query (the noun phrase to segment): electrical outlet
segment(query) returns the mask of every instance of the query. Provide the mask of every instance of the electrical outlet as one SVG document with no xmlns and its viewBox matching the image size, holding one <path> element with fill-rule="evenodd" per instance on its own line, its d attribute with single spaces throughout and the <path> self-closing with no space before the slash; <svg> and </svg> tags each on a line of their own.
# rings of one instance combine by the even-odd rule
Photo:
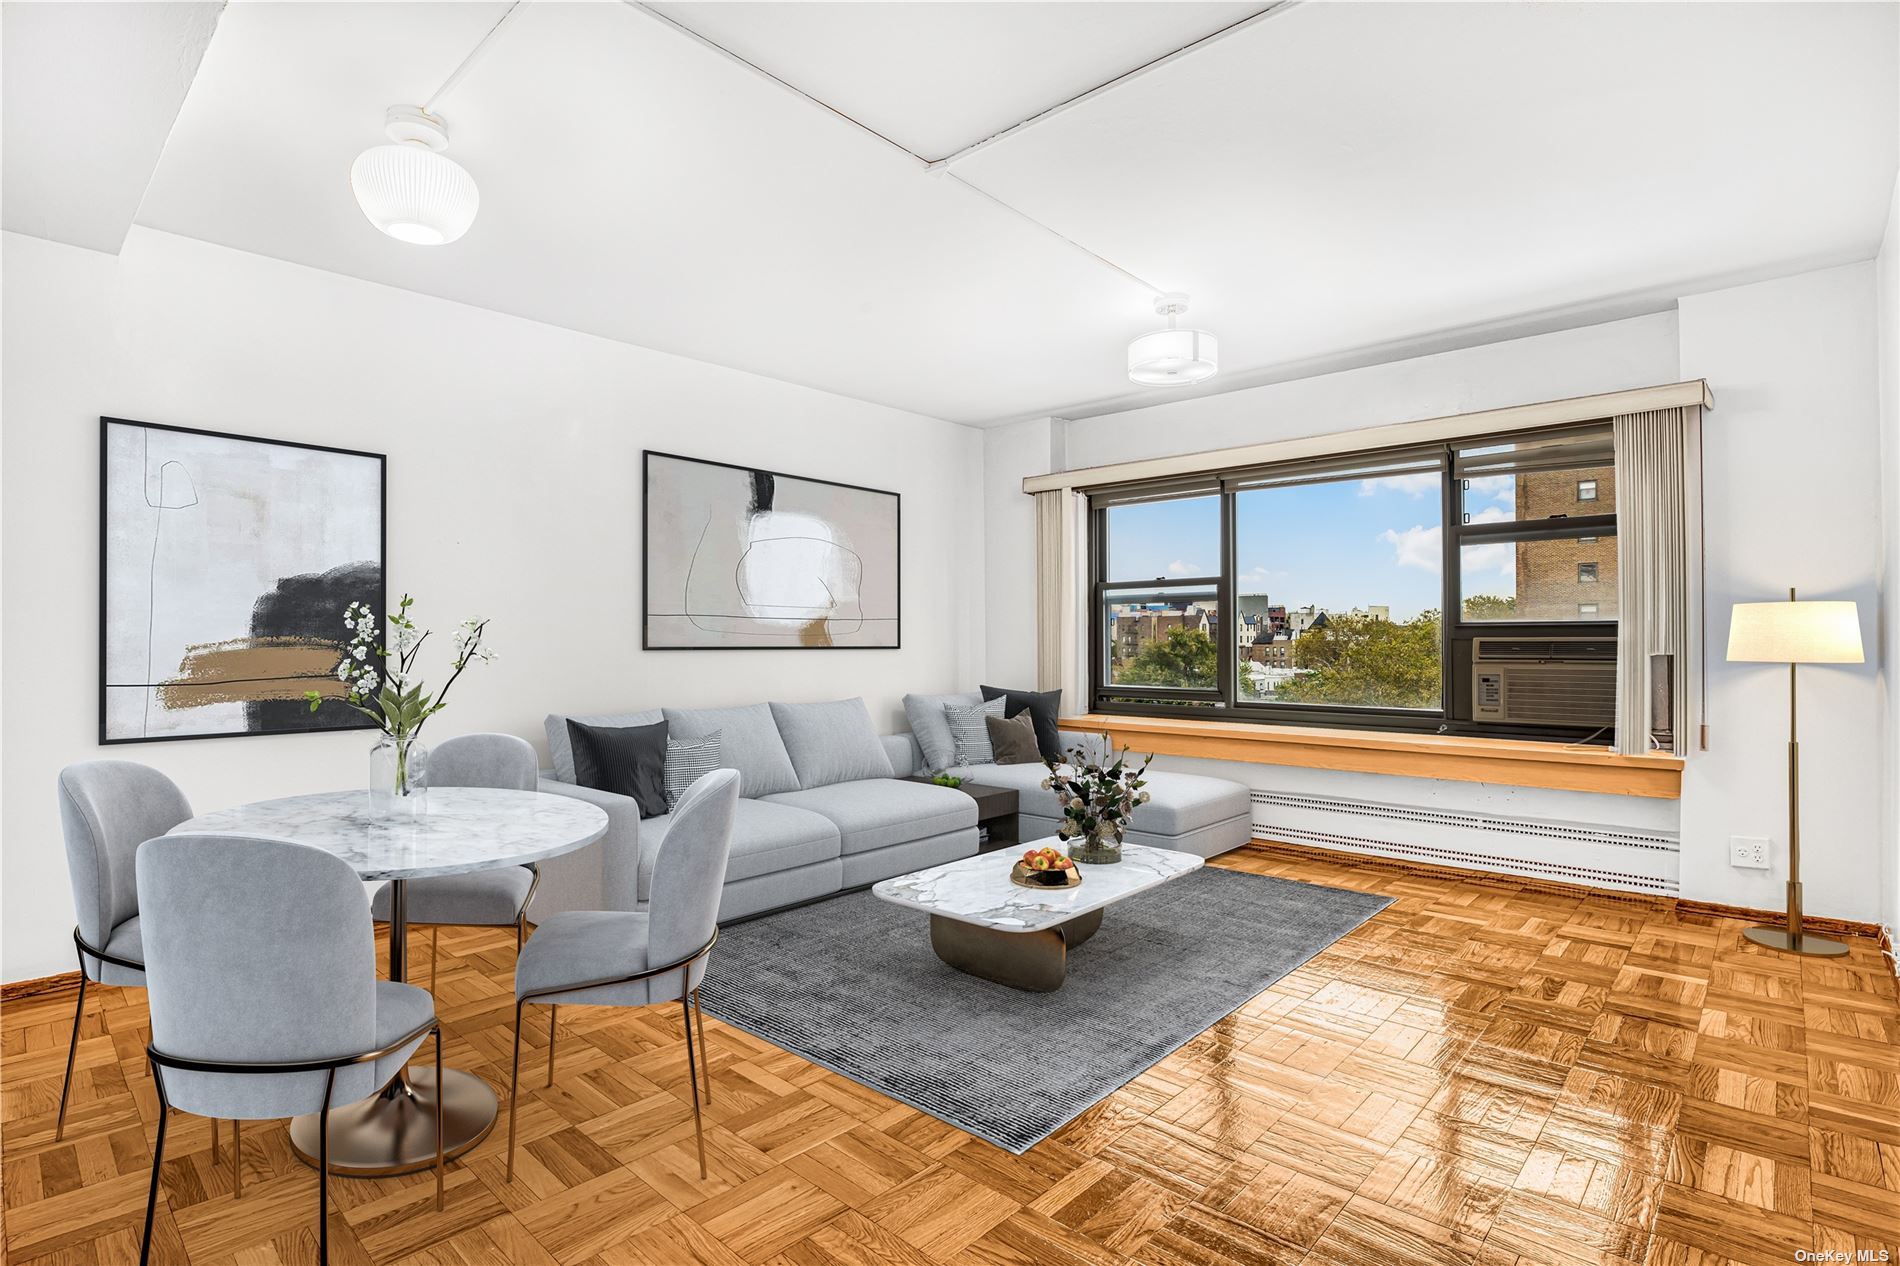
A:
<svg viewBox="0 0 1900 1266">
<path fill-rule="evenodd" d="M 1770 864 L 1768 854 L 1770 840 L 1760 837 L 1730 836 L 1730 863 L 1733 868 L 1768 869 Z"/>
</svg>

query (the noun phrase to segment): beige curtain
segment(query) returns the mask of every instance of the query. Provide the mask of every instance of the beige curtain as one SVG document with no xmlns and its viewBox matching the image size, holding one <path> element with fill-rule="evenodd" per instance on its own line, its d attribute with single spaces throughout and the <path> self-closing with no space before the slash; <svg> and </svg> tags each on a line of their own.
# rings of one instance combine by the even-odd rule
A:
<svg viewBox="0 0 1900 1266">
<path fill-rule="evenodd" d="M 1672 408 L 1614 417 L 1619 619 L 1616 718 L 1618 751 L 1634 755 L 1652 750 L 1652 701 L 1654 656 L 1671 655 L 1674 665 L 1671 715 L 1668 719 L 1674 753 L 1686 752 L 1691 744 L 1690 726 L 1698 665 L 1692 658 L 1698 562 L 1694 548 L 1698 540 L 1695 472 L 1699 470 L 1699 409 Z"/>
<path fill-rule="evenodd" d="M 1035 494 L 1037 570 L 1036 622 L 1038 690 L 1063 690 L 1062 710 L 1073 715 L 1087 710 L 1085 688 L 1080 684 L 1081 648 L 1078 547 L 1080 542 L 1078 497 L 1066 490 L 1051 490 Z"/>
</svg>

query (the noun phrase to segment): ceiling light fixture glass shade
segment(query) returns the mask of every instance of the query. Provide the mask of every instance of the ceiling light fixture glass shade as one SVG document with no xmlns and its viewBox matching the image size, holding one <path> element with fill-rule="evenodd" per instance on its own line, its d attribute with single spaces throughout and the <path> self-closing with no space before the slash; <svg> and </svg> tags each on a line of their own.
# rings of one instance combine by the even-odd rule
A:
<svg viewBox="0 0 1900 1266">
<path fill-rule="evenodd" d="M 1137 337 L 1128 346 L 1127 373 L 1133 383 L 1150 386 L 1179 386 L 1195 384 L 1213 377 L 1218 372 L 1218 342 L 1214 335 L 1203 330 L 1177 328 L 1176 318 L 1187 310 L 1188 296 L 1179 292 L 1157 296 L 1154 310 L 1167 318 L 1169 327 Z"/>
<path fill-rule="evenodd" d="M 476 184 L 466 170 L 443 154 L 449 141 L 443 121 L 414 107 L 390 107 L 385 129 L 391 143 L 365 150 L 352 164 L 349 182 L 363 213 L 377 229 L 401 241 L 421 245 L 446 245 L 460 239 L 472 225 L 480 205 Z"/>
</svg>

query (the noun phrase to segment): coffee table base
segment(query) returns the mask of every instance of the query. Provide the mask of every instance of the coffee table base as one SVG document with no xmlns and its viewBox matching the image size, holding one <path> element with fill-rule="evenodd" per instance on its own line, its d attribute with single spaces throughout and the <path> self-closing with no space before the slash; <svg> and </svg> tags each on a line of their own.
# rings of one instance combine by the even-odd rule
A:
<svg viewBox="0 0 1900 1266">
<path fill-rule="evenodd" d="M 382 1092 L 366 1100 L 333 1109 L 330 1114 L 329 1164 L 332 1174 L 347 1177 L 368 1177 L 402 1174 L 431 1168 L 435 1163 L 435 1077 L 433 1068 L 407 1070 Z M 499 1111 L 496 1094 L 481 1078 L 452 1068 L 443 1072 L 446 1094 L 443 1105 L 444 1159 L 451 1159 L 474 1148 L 493 1128 Z M 316 1167 L 320 1139 L 318 1114 L 295 1117 L 289 1129 L 294 1152 L 307 1164 Z"/>
<path fill-rule="evenodd" d="M 1100 927 L 1104 911 L 1100 908 L 1052 928 L 1025 932 L 1007 932 L 933 914 L 930 918 L 932 948 L 941 961 L 965 973 L 1025 991 L 1050 992 L 1061 988 L 1066 978 L 1067 951 L 1089 939 Z"/>
</svg>

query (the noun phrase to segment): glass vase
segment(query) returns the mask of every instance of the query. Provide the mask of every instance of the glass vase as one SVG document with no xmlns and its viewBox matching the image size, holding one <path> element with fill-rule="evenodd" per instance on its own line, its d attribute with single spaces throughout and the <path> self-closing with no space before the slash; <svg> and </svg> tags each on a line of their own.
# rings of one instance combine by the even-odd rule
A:
<svg viewBox="0 0 1900 1266">
<path fill-rule="evenodd" d="M 1121 848 L 1125 829 L 1118 823 L 1104 823 L 1095 827 L 1087 836 L 1080 839 L 1070 847 L 1069 856 L 1079 864 L 1102 865 L 1119 863 L 1122 859 Z"/>
<path fill-rule="evenodd" d="M 384 734 L 370 752 L 370 796 L 372 816 L 384 819 L 399 819 L 412 817 L 427 810 L 429 748 L 414 737 L 395 737 Z"/>
</svg>

